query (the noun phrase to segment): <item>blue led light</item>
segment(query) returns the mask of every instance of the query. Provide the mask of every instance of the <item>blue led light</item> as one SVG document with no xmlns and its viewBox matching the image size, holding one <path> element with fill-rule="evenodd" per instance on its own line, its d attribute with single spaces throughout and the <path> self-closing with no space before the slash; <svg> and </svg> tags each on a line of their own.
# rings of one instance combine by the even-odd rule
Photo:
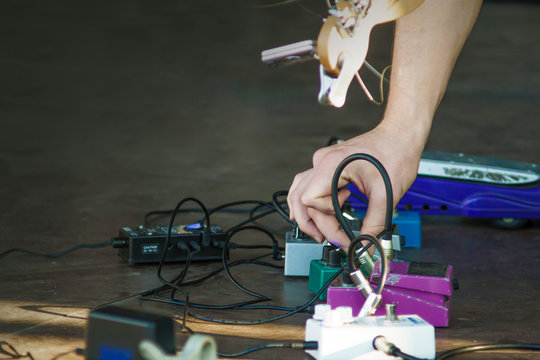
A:
<svg viewBox="0 0 540 360">
<path fill-rule="evenodd" d="M 202 228 L 202 225 L 199 223 L 195 223 L 190 225 L 185 226 L 185 229 L 192 230 L 198 230 Z"/>
</svg>

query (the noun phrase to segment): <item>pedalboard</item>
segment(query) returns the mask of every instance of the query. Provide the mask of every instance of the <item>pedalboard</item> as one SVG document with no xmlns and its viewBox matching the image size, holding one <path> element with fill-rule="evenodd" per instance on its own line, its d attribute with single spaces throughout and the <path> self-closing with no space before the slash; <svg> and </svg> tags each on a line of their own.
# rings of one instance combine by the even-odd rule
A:
<svg viewBox="0 0 540 360">
<path fill-rule="evenodd" d="M 213 226 L 209 229 L 198 223 L 189 225 L 180 225 L 172 228 L 168 247 L 165 262 L 185 262 L 191 252 L 191 261 L 201 261 L 222 260 L 223 249 L 227 235 L 219 226 Z M 117 254 L 131 265 L 155 263 L 160 263 L 165 247 L 168 230 L 165 226 L 155 226 L 149 227 L 140 226 L 136 227 L 122 227 L 119 232 L 119 236 L 112 239 L 112 246 L 119 249 Z"/>
</svg>

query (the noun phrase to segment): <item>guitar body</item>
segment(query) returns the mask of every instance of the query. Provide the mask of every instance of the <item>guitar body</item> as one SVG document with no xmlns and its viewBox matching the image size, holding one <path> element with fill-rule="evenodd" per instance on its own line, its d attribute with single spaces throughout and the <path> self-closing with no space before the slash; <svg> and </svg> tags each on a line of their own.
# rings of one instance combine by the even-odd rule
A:
<svg viewBox="0 0 540 360">
<path fill-rule="evenodd" d="M 369 45 L 369 39 L 371 30 L 375 25 L 392 21 L 409 13 L 419 6 L 424 0 L 373 0 L 369 1 L 358 0 L 356 6 L 352 0 L 337 0 L 335 8 L 327 18 L 320 31 L 317 42 L 317 51 L 321 65 L 326 73 L 331 77 L 335 78 L 332 85 L 327 92 L 325 101 L 336 107 L 340 107 L 344 104 L 349 85 L 357 72 L 363 64 Z"/>
</svg>

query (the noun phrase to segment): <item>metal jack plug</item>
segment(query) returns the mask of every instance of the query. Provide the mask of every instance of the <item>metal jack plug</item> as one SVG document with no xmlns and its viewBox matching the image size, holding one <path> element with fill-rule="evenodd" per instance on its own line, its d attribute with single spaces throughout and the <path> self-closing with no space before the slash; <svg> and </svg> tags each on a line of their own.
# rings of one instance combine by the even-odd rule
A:
<svg viewBox="0 0 540 360">
<path fill-rule="evenodd" d="M 390 261 L 394 259 L 394 252 L 391 234 L 386 236 L 386 234 L 381 237 L 380 242 L 382 247 L 384 251 L 384 254 L 387 260 Z"/>
<path fill-rule="evenodd" d="M 382 297 L 380 294 L 376 294 L 375 292 L 372 292 L 367 298 L 358 315 L 359 319 L 364 317 L 373 315 L 381 303 Z"/>
<path fill-rule="evenodd" d="M 373 292 L 370 283 L 360 270 L 356 270 L 350 274 L 351 278 L 357 289 L 367 298 L 359 313 L 358 317 L 364 317 L 369 316 L 374 314 L 381 302 L 382 296 Z"/>
<path fill-rule="evenodd" d="M 357 270 L 349 274 L 354 284 L 359 291 L 363 294 L 365 298 L 368 298 L 369 296 L 373 291 L 370 285 L 369 281 L 364 275 L 361 270 Z"/>
<path fill-rule="evenodd" d="M 364 270 L 364 274 L 368 276 L 371 275 L 372 272 L 375 266 L 375 263 L 371 255 L 366 251 L 365 251 L 358 257 L 358 261 L 360 262 L 360 267 Z M 361 251 L 361 249 L 360 248 L 357 252 Z"/>
</svg>

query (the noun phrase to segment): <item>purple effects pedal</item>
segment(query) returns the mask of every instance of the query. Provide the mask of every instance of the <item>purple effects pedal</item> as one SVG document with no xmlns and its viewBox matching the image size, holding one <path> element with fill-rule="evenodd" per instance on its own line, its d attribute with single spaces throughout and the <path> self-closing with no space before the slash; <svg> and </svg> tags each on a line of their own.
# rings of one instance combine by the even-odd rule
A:
<svg viewBox="0 0 540 360">
<path fill-rule="evenodd" d="M 418 315 L 432 325 L 438 327 L 447 327 L 449 323 L 449 313 L 452 291 L 457 288 L 457 284 L 453 278 L 453 269 L 451 265 L 400 261 L 389 261 L 390 269 L 382 294 L 382 302 L 374 315 L 384 315 L 385 304 L 395 303 L 398 315 L 411 314 Z M 342 306 L 350 306 L 353 311 L 353 316 L 357 316 L 365 301 L 364 295 L 353 285 L 344 283 L 343 278 L 339 277 L 327 290 L 327 302 L 332 309 Z M 377 263 L 371 275 L 371 282 L 373 286 L 377 285 L 380 279 L 379 266 Z"/>
<path fill-rule="evenodd" d="M 425 151 L 422 157 L 418 172 L 418 177 L 406 194 L 401 199 L 396 208 L 399 213 L 405 211 L 416 211 L 423 215 L 450 215 L 472 217 L 501 219 L 496 223 L 502 227 L 512 227 L 523 223 L 528 219 L 540 219 L 540 166 L 536 164 L 508 161 L 477 156 L 439 152 Z M 351 196 L 351 206 L 356 210 L 366 210 L 366 202 Z M 351 185 L 350 189 L 353 193 L 361 195 L 356 187 Z"/>
</svg>

